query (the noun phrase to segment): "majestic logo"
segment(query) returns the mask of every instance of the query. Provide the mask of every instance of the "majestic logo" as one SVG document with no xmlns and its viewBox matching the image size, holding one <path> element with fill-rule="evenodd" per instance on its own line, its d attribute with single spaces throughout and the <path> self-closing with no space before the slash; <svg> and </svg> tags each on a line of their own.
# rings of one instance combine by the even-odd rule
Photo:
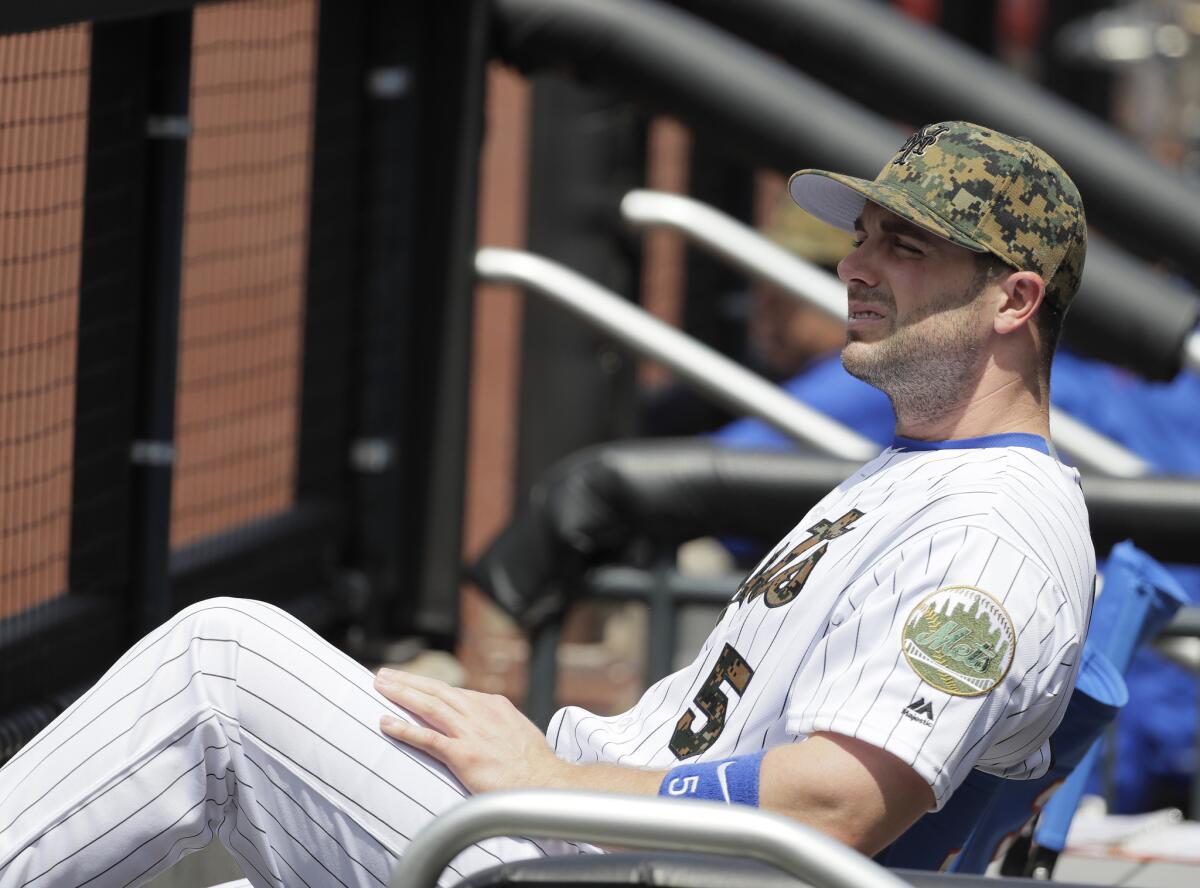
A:
<svg viewBox="0 0 1200 888">
<path fill-rule="evenodd" d="M 923 156 L 926 149 L 935 144 L 941 135 L 949 131 L 948 127 L 940 125 L 927 124 L 911 136 L 905 141 L 892 161 L 893 165 L 905 165 L 912 155 Z"/>
<path fill-rule="evenodd" d="M 850 526 L 865 514 L 855 509 L 851 509 L 833 522 L 823 519 L 808 529 L 810 536 L 789 551 L 778 549 L 770 555 L 758 569 L 741 584 L 733 599 L 734 604 L 751 603 L 761 595 L 767 607 L 774 608 L 790 603 L 803 588 L 813 570 L 827 551 L 829 540 L 836 539 L 854 528 Z M 796 560 L 819 544 L 818 548 L 802 560 Z"/>
<path fill-rule="evenodd" d="M 910 721 L 915 721 L 922 727 L 934 727 L 934 701 L 927 700 L 923 697 L 918 697 L 904 708 L 900 710 L 900 714 Z"/>
<path fill-rule="evenodd" d="M 947 693 L 958 696 L 976 696 L 988 693 L 1006 677 L 1014 656 L 1016 637 L 1011 620 L 1001 604 L 984 591 L 968 586 L 953 586 L 939 589 L 920 602 L 910 613 L 903 628 L 901 646 L 908 663 L 924 682 Z"/>
<path fill-rule="evenodd" d="M 905 707 L 905 711 L 919 716 L 924 719 L 934 720 L 934 701 L 925 699 L 924 697 L 918 697 Z"/>
</svg>

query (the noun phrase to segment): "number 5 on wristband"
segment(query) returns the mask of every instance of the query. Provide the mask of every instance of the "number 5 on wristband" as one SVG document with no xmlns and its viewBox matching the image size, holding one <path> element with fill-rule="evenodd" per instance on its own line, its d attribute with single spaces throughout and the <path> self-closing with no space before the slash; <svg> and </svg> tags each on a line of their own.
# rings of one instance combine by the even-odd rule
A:
<svg viewBox="0 0 1200 888">
<path fill-rule="evenodd" d="M 730 804 L 742 804 L 757 807 L 759 802 L 759 777 L 765 750 L 750 755 L 735 757 L 720 761 L 680 765 L 667 773 L 660 786 L 658 795 L 668 797 L 683 797 L 714 800 Z"/>
</svg>

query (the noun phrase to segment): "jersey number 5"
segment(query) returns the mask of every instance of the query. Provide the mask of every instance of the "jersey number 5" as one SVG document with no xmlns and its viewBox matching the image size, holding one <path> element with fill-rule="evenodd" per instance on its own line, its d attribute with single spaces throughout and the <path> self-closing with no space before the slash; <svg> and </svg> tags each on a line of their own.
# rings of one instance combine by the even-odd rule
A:
<svg viewBox="0 0 1200 888">
<path fill-rule="evenodd" d="M 712 670 L 693 700 L 693 704 L 707 719 L 703 727 L 696 732 L 691 729 L 696 715 L 690 709 L 684 713 L 677 723 L 669 745 L 670 749 L 678 759 L 683 759 L 702 753 L 713 745 L 725 727 L 729 701 L 725 692 L 721 690 L 722 683 L 727 682 L 740 696 L 744 694 L 754 672 L 744 658 L 730 645 L 726 643 Z"/>
</svg>

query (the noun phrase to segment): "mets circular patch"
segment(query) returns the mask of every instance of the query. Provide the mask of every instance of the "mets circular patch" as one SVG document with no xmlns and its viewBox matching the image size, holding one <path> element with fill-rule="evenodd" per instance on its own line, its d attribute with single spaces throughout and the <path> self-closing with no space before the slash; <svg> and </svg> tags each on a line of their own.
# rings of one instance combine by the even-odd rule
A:
<svg viewBox="0 0 1200 888">
<path fill-rule="evenodd" d="M 1010 667 L 1014 656 L 1016 637 L 1011 619 L 1001 604 L 988 593 L 971 586 L 952 586 L 939 589 L 922 600 L 910 613 L 903 628 L 901 645 L 908 663 L 924 682 L 947 693 L 958 696 L 974 696 L 986 694 L 1002 681 Z"/>
</svg>

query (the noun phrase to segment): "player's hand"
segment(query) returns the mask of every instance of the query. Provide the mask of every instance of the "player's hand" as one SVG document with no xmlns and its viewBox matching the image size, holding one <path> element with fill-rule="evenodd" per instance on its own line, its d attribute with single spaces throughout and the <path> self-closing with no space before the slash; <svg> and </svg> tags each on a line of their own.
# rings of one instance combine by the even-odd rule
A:
<svg viewBox="0 0 1200 888">
<path fill-rule="evenodd" d="M 420 720 L 416 723 L 388 714 L 381 718 L 381 729 L 385 734 L 423 751 L 444 763 L 468 789 L 475 793 L 505 789 L 542 788 L 557 785 L 569 766 L 557 758 L 539 730 L 504 697 L 454 687 L 436 679 L 384 669 L 376 676 L 375 687 L 384 696 Z"/>
</svg>

